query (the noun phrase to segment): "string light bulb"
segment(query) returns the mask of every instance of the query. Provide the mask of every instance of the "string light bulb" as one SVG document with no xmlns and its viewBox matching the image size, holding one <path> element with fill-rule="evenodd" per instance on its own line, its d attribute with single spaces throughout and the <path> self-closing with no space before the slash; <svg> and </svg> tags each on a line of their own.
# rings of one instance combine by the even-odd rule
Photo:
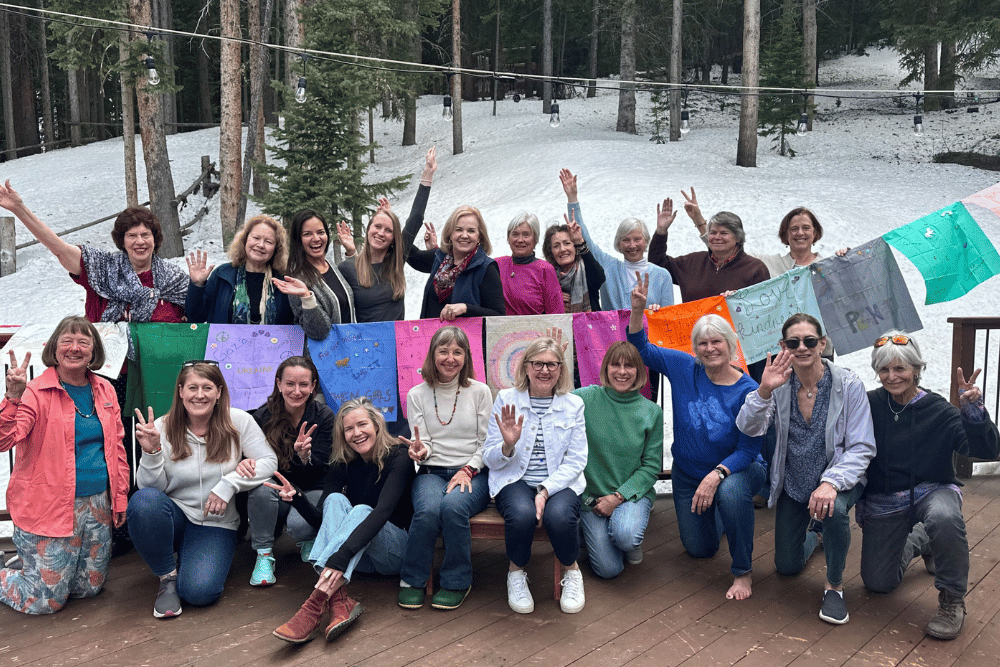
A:
<svg viewBox="0 0 1000 667">
<path fill-rule="evenodd" d="M 680 130 L 681 134 L 684 135 L 690 132 L 691 129 L 689 119 L 689 113 L 686 109 L 681 111 Z"/>
<path fill-rule="evenodd" d="M 808 93 L 802 92 L 803 102 L 803 108 L 797 126 L 797 134 L 804 135 L 808 130 L 808 118 L 807 109 Z"/>
<path fill-rule="evenodd" d="M 306 92 L 306 88 L 307 82 L 305 76 L 299 77 L 295 95 L 295 99 L 297 103 L 301 104 L 305 102 L 307 98 Z"/>
<path fill-rule="evenodd" d="M 558 103 L 552 102 L 550 109 L 550 113 L 549 126 L 553 128 L 559 127 L 561 123 L 560 116 L 559 107 Z"/>
<path fill-rule="evenodd" d="M 159 84 L 161 80 L 155 66 L 155 61 L 151 56 L 147 56 L 145 60 L 145 66 L 147 70 L 147 80 L 149 86 L 155 86 Z"/>
<path fill-rule="evenodd" d="M 913 130 L 915 136 L 921 136 L 923 133 L 923 127 L 922 116 L 920 112 L 920 103 L 923 95 L 920 92 L 915 95 L 916 104 L 915 113 L 913 121 Z"/>
<path fill-rule="evenodd" d="M 446 121 L 450 122 L 454 120 L 453 101 L 451 95 L 451 81 L 454 74 L 453 72 L 445 72 L 444 74 L 446 78 L 446 87 L 445 94 L 443 98 L 443 103 L 442 118 Z"/>
</svg>

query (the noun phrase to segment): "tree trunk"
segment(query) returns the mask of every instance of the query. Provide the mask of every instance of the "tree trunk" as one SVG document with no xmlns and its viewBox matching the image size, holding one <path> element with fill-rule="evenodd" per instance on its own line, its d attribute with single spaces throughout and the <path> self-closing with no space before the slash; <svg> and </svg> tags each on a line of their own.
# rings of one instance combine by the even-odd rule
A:
<svg viewBox="0 0 1000 667">
<path fill-rule="evenodd" d="M 79 146 L 82 142 L 82 136 L 80 123 L 81 119 L 79 81 L 79 70 L 74 69 L 66 70 L 67 82 L 67 94 L 69 106 L 71 146 Z"/>
<path fill-rule="evenodd" d="M 285 11 L 285 44 L 290 48 L 300 48 L 304 40 L 304 27 L 300 22 L 299 11 L 305 0 L 286 0 Z M 295 70 L 295 65 L 300 59 L 286 53 L 286 82 L 293 91 L 297 85 L 298 74 Z"/>
<path fill-rule="evenodd" d="M 135 110 L 134 87 L 131 82 L 130 75 L 125 72 L 127 60 L 130 53 L 131 32 L 121 32 L 120 37 L 120 64 L 123 70 L 121 77 L 122 111 L 124 162 L 126 201 L 127 207 L 135 207 L 139 205 L 137 189 L 135 138 Z"/>
<path fill-rule="evenodd" d="M 552 8 L 552 0 L 543 0 L 543 24 L 542 47 L 542 77 L 552 76 L 553 55 L 552 42 L 552 29 L 553 25 Z M 542 114 L 551 114 L 552 90 L 552 82 L 547 77 L 542 83 L 542 99 L 543 105 Z"/>
<path fill-rule="evenodd" d="M 624 0 L 621 6 L 621 43 L 620 66 L 620 88 L 616 131 L 636 134 L 635 116 L 636 108 L 635 88 L 633 83 L 627 83 L 635 80 L 635 56 L 636 0 Z"/>
<path fill-rule="evenodd" d="M 17 147 L 13 105 L 13 91 L 11 61 L 11 35 L 10 23 L 13 15 L 6 12 L 0 12 L 0 95 L 3 101 L 4 130 L 5 146 L 4 158 L 11 161 L 17 157 L 16 151 Z"/>
<path fill-rule="evenodd" d="M 587 97 L 590 98 L 596 97 L 596 82 L 598 67 L 598 40 L 600 0 L 593 0 L 589 56 L 589 68 L 590 80 L 587 91 Z"/>
<path fill-rule="evenodd" d="M 934 42 L 925 46 L 924 51 L 924 91 L 939 90 L 939 76 L 938 43 Z M 934 111 L 941 108 L 941 97 L 936 94 L 931 94 L 924 97 L 924 110 L 929 111 Z M 937 18 L 937 7 L 932 2 L 928 8 L 927 25 L 934 25 Z"/>
<path fill-rule="evenodd" d="M 810 88 L 818 86 L 817 59 L 817 27 L 816 18 L 817 0 L 802 0 L 803 14 L 803 41 L 804 49 L 803 58 L 805 85 Z M 814 96 L 809 95 L 806 101 L 808 118 L 807 130 L 812 131 Z"/>
<path fill-rule="evenodd" d="M 501 71 L 500 28 L 501 19 L 500 4 L 500 0 L 497 0 L 495 23 L 495 36 L 494 47 L 492 55 L 493 71 Z M 499 96 L 499 81 L 494 77 L 493 84 L 493 102 L 492 115 L 496 117 L 497 111 L 497 104 Z"/>
<path fill-rule="evenodd" d="M 414 77 L 409 87 L 410 89 L 404 100 L 404 119 L 402 145 L 407 146 L 416 145 L 417 100 L 420 92 L 421 77 Z M 422 45 L 420 33 L 412 35 L 410 42 L 410 58 L 415 62 L 422 62 Z M 419 0 L 411 0 L 406 3 L 405 9 L 407 18 L 412 21 L 417 21 L 419 14 Z"/>
<path fill-rule="evenodd" d="M 172 135 L 177 133 L 177 115 L 176 108 L 177 104 L 176 93 L 161 93 L 161 109 L 166 134 Z M 174 54 L 173 35 L 165 34 L 160 37 L 158 41 L 162 46 L 162 55 L 163 67 L 160 71 L 161 79 L 170 73 L 170 77 L 163 80 L 173 85 L 174 79 L 173 74 Z M 172 0 L 153 0 L 154 27 L 173 30 L 172 7 Z"/>
<path fill-rule="evenodd" d="M 941 98 L 941 108 L 948 109 L 956 108 L 956 102 L 954 94 L 954 89 L 957 81 L 956 70 L 956 45 L 954 40 L 942 42 L 940 59 L 938 89 L 951 91 L 949 94 Z"/>
<path fill-rule="evenodd" d="M 265 161 L 264 92 L 268 69 L 268 51 L 257 44 L 250 44 L 250 104 L 248 137 L 244 160 L 244 170 L 242 177 L 240 205 L 237 220 L 244 219 L 251 174 L 254 195 L 260 195 L 268 191 L 268 182 L 254 166 L 254 162 L 261 164 Z M 249 33 L 252 39 L 265 43 L 270 32 L 271 18 L 273 11 L 273 0 L 266 0 L 265 5 L 261 10 L 260 0 L 251 0 L 249 11 Z"/>
<path fill-rule="evenodd" d="M 462 122 L 461 110 L 462 106 L 462 77 L 459 73 L 450 77 L 453 112 L 453 154 L 457 155 L 463 153 Z M 452 61 L 454 67 L 461 67 L 461 0 L 452 0 Z"/>
<path fill-rule="evenodd" d="M 220 63 L 221 69 L 220 150 L 219 154 L 220 168 L 220 213 L 224 247 L 228 247 L 242 221 L 239 215 L 241 196 L 242 166 L 240 151 L 242 138 L 241 65 L 241 48 L 238 42 L 222 41 Z M 221 35 L 225 38 L 240 38 L 239 7 L 238 0 L 220 0 Z"/>
<path fill-rule="evenodd" d="M 744 9 L 744 27 L 743 58 L 741 72 L 744 91 L 741 101 L 741 106 L 737 158 L 737 165 L 744 167 L 756 167 L 757 133 L 757 121 L 759 101 L 757 90 L 759 83 L 760 12 L 760 0 L 745 0 Z"/>
<path fill-rule="evenodd" d="M 670 141 L 681 141 L 680 123 L 681 91 L 679 87 L 682 77 L 682 30 L 683 0 L 673 0 L 670 71 L 670 82 L 676 86 L 670 93 Z"/>
<path fill-rule="evenodd" d="M 211 90 L 209 57 L 206 50 L 210 41 L 202 39 L 198 47 L 199 94 L 200 122 L 207 124 L 214 123 L 214 118 L 212 108 L 212 99 Z"/>
<path fill-rule="evenodd" d="M 40 49 L 38 66 L 42 77 L 42 88 L 41 92 L 42 98 L 43 125 L 44 141 L 53 143 L 56 139 L 53 120 L 53 108 L 51 96 L 51 86 L 49 65 L 47 51 L 47 39 L 44 21 L 36 21 L 39 32 Z M 39 8 L 44 8 L 43 0 L 39 0 L 38 4 Z M 45 150 L 53 150 L 56 146 L 48 146 Z"/>
<path fill-rule="evenodd" d="M 151 203 L 149 208 L 159 220 L 164 238 L 158 254 L 166 258 L 182 256 L 184 251 L 180 231 L 174 187 L 161 113 L 159 108 L 160 94 L 151 90 L 145 77 L 139 77 L 136 83 L 137 102 L 149 198 Z M 151 25 L 150 4 L 142 0 L 128 0 L 129 18 L 132 23 L 140 25 Z"/>
</svg>

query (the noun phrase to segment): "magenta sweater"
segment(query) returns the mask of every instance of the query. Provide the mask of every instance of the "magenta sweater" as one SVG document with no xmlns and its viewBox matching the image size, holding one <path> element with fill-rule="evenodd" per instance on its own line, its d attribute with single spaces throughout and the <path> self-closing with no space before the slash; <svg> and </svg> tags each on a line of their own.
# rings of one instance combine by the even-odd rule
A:
<svg viewBox="0 0 1000 667">
<path fill-rule="evenodd" d="M 562 314 L 565 310 L 560 284 L 553 267 L 546 260 L 538 259 L 529 264 L 521 265 L 514 264 L 512 256 L 496 258 L 500 273 L 507 315 Z"/>
</svg>

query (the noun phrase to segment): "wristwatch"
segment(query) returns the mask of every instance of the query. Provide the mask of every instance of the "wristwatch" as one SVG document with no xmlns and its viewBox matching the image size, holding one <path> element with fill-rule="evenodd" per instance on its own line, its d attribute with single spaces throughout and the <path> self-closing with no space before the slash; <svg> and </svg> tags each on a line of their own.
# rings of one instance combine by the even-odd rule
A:
<svg viewBox="0 0 1000 667">
<path fill-rule="evenodd" d="M 718 474 L 720 478 L 720 482 L 726 480 L 728 473 L 721 465 L 714 468 L 714 471 Z"/>
</svg>

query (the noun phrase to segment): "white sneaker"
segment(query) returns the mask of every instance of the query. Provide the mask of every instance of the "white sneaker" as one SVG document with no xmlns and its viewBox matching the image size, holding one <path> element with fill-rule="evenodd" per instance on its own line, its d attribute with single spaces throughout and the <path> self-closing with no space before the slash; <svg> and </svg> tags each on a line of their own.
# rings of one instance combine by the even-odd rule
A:
<svg viewBox="0 0 1000 667">
<path fill-rule="evenodd" d="M 564 575 L 561 581 L 562 591 L 560 599 L 560 604 L 561 610 L 565 613 L 576 613 L 582 610 L 585 604 L 585 598 L 582 574 L 579 569 L 569 569 L 564 572 Z"/>
<path fill-rule="evenodd" d="M 529 590 L 527 573 L 524 570 L 508 571 L 507 585 L 508 591 L 508 603 L 512 610 L 518 613 L 525 614 L 533 612 L 534 608 L 533 599 Z"/>
<path fill-rule="evenodd" d="M 625 555 L 626 562 L 632 565 L 636 565 L 640 564 L 643 560 L 643 551 L 641 546 L 634 549 L 627 551 Z"/>
</svg>

